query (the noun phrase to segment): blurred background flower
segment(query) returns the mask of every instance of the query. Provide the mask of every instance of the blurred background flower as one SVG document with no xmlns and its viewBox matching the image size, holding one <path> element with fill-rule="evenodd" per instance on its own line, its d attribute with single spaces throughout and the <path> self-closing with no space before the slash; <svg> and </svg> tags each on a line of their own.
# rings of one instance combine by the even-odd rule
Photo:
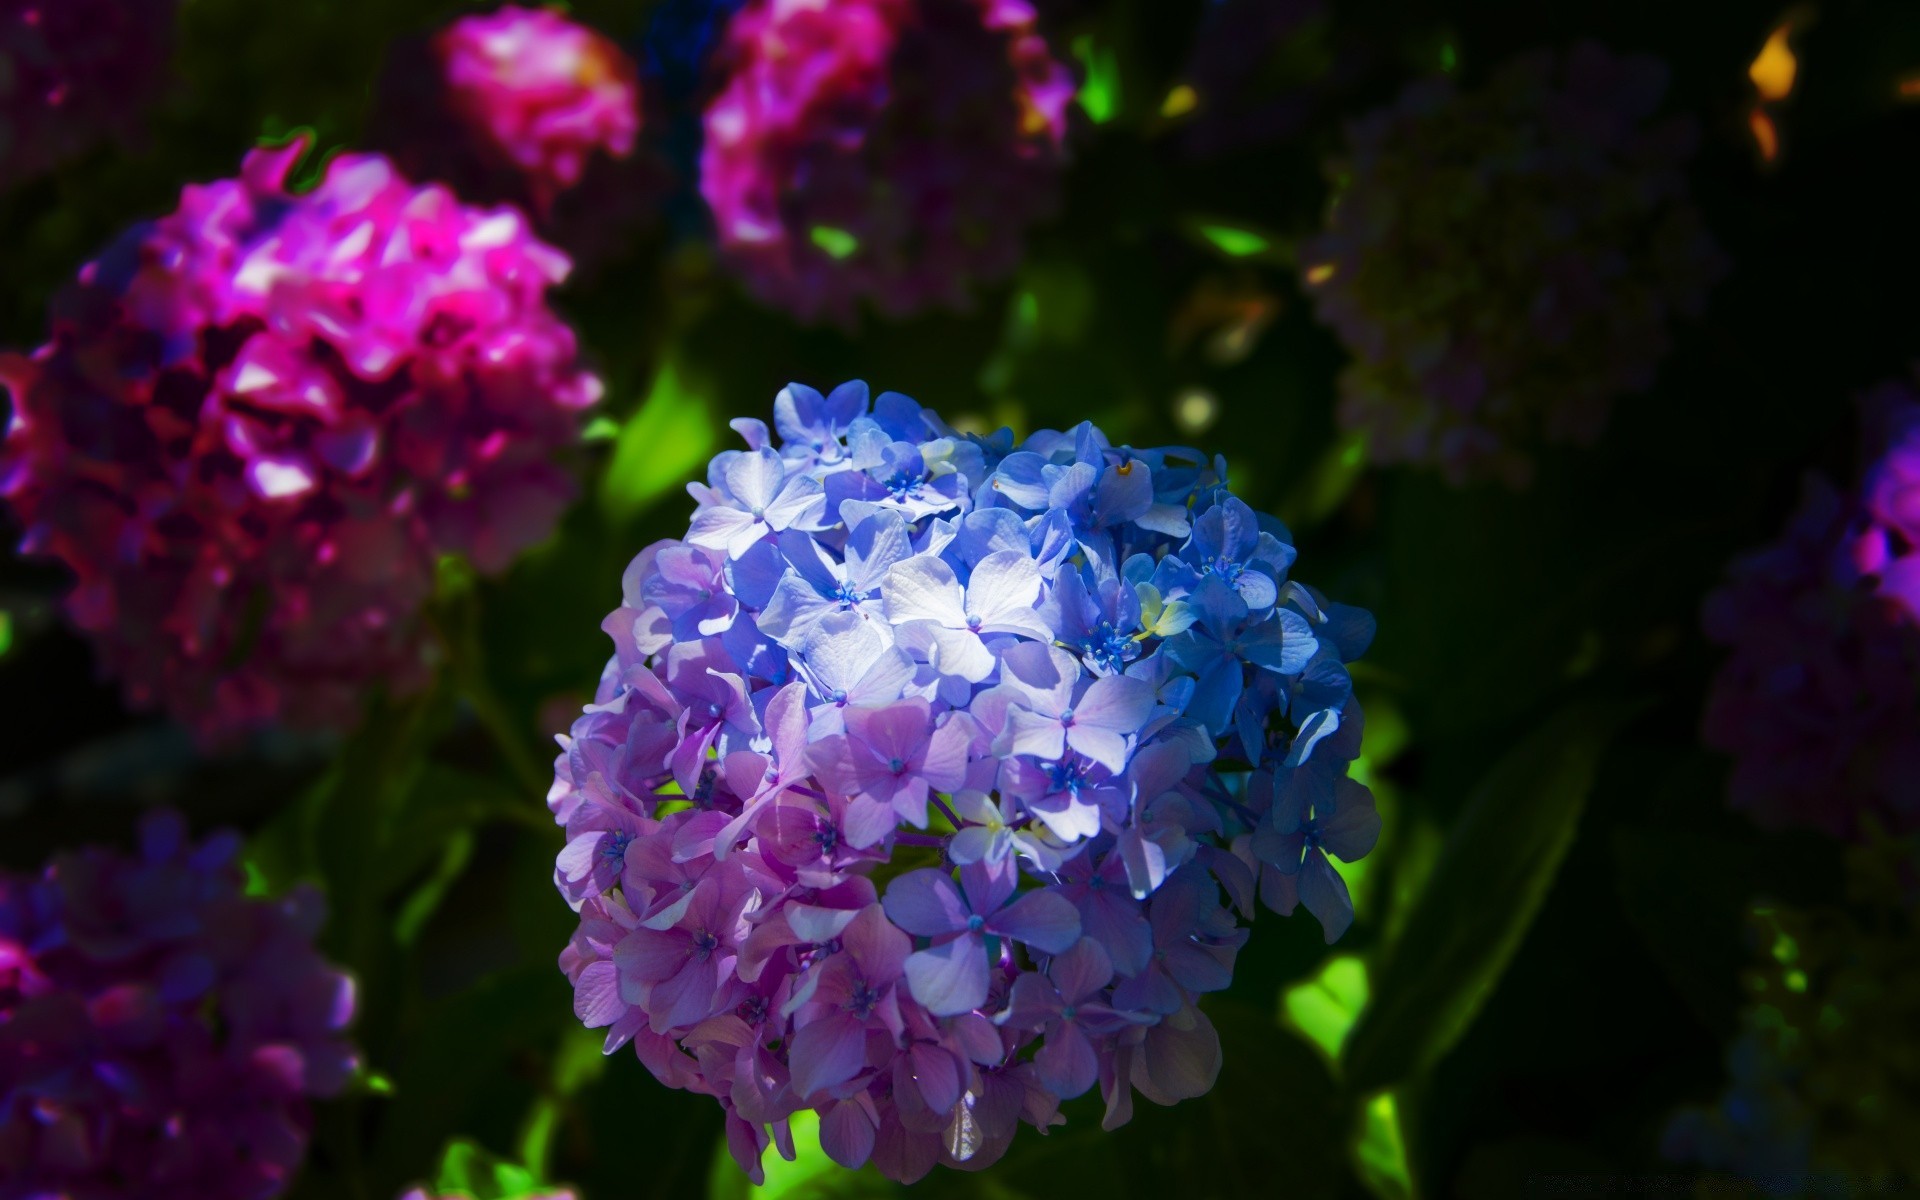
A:
<svg viewBox="0 0 1920 1200">
<path fill-rule="evenodd" d="M 725 81 L 706 109 L 699 186 L 713 213 L 722 258 L 756 296 L 805 320 L 852 320 L 862 303 L 890 316 L 968 304 L 973 282 L 1003 279 L 1018 263 L 1025 228 L 1053 211 L 1073 84 L 1038 32 L 1026 0 L 857 0 L 829 5 L 807 0 L 751 0 L 728 22 L 715 67 Z"/>
<path fill-rule="evenodd" d="M 0 1189 L 10 1196 L 144 1195 L 161 1200 L 244 1200 L 281 1194 L 301 1165 L 312 1123 L 307 1099 L 338 1095 L 359 1067 L 346 1031 L 356 1008 L 353 980 L 321 958 L 312 945 L 325 908 L 318 893 L 306 888 L 276 901 L 248 897 L 235 835 L 221 833 L 195 846 L 177 815 L 157 814 L 144 821 L 137 856 L 95 847 L 61 855 L 37 878 L 0 874 Z"/>
<path fill-rule="evenodd" d="M 1533 444 L 1595 441 L 1617 395 L 1647 388 L 1669 342 L 1668 326 L 1677 315 L 1696 314 L 1721 262 L 1689 200 L 1684 168 L 1696 138 L 1686 119 L 1652 120 L 1666 87 L 1666 67 L 1644 56 L 1620 56 L 1587 42 L 1564 55 L 1536 52 L 1502 66 L 1482 88 L 1462 91 L 1444 77 L 1415 83 L 1394 105 L 1350 124 L 1326 231 L 1299 247 L 1303 277 L 1319 312 L 1356 358 L 1341 376 L 1341 422 L 1364 433 L 1375 460 L 1435 465 L 1453 482 L 1489 477 L 1525 482 Z"/>
<path fill-rule="evenodd" d="M 430 640 L 421 622 L 441 555 L 461 555 L 491 573 L 549 534 L 575 487 L 561 459 L 601 385 L 580 367 L 573 333 L 546 307 L 545 290 L 566 276 L 567 259 L 534 239 L 518 212 L 467 209 L 443 189 L 414 187 L 380 157 L 351 156 L 327 162 L 311 191 L 292 193 L 287 177 L 307 146 L 253 152 L 238 179 L 187 187 L 176 212 L 126 232 L 55 304 L 50 342 L 3 365 L 14 403 L 0 486 L 26 530 L 25 550 L 58 558 L 76 577 L 66 608 L 136 707 L 161 706 L 211 740 L 275 722 L 337 728 L 354 723 L 367 687 L 418 688 L 430 667 Z"/>
</svg>

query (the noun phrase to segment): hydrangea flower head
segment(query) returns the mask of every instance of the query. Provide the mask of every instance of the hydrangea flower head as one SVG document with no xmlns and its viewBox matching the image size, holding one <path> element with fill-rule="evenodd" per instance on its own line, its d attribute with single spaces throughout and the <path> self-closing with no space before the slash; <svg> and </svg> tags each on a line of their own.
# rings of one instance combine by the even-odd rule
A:
<svg viewBox="0 0 1920 1200">
<path fill-rule="evenodd" d="M 1739 1014 L 1739 1031 L 1728 1050 L 1728 1086 L 1714 1104 L 1675 1112 L 1664 1132 L 1662 1149 L 1669 1159 L 1758 1182 L 1768 1195 L 1805 1195 L 1807 1179 L 1820 1177 L 1905 1178 L 1920 1170 L 1920 1147 L 1909 1133 L 1920 1116 L 1920 1062 L 1903 1048 L 1920 1000 L 1920 906 L 1920 842 L 1910 837 L 1873 837 L 1846 852 L 1848 904 L 1802 909 L 1772 903 L 1754 904 L 1749 917 L 1756 963 L 1743 973 L 1742 990 L 1752 1001 Z"/>
<path fill-rule="evenodd" d="M 1684 120 L 1651 121 L 1665 87 L 1665 69 L 1651 58 L 1617 56 L 1585 43 L 1561 58 L 1541 52 L 1514 60 L 1478 91 L 1461 93 L 1445 80 L 1419 82 L 1393 106 L 1351 125 L 1343 179 L 1324 232 L 1301 246 L 1300 259 L 1319 314 L 1341 337 L 1354 359 L 1341 378 L 1342 423 L 1365 432 L 1376 460 L 1434 464 L 1453 482 L 1489 477 L 1525 482 L 1533 443 L 1590 443 L 1600 434 L 1615 396 L 1647 388 L 1666 349 L 1672 316 L 1698 309 L 1721 261 L 1687 198 L 1684 170 L 1695 136 Z"/>
<path fill-rule="evenodd" d="M 350 724 L 369 684 L 406 688 L 425 676 L 427 647 L 418 622 L 440 555 L 461 554 L 491 572 L 549 533 L 574 487 L 559 458 L 600 385 L 578 365 L 574 335 L 546 305 L 545 291 L 566 275 L 567 259 L 533 238 L 517 212 L 467 209 L 440 187 L 415 188 L 378 156 L 337 157 L 311 192 L 291 193 L 285 179 L 303 146 L 251 153 L 239 178 L 186 188 L 176 212 L 125 233 L 55 303 L 50 341 L 31 355 L 0 360 L 15 406 L 0 461 L 0 488 L 26 529 L 23 551 L 59 557 L 77 578 L 67 609 L 136 706 L 159 705 L 213 739 L 273 721 L 322 726 Z"/>
<path fill-rule="evenodd" d="M 173 41 L 172 32 L 178 0 L 0 0 L 0 184 L 14 184 L 86 152 L 104 137 L 126 134 L 160 88 Z"/>
<path fill-rule="evenodd" d="M 340 1092 L 358 1066 L 345 1032 L 354 1010 L 353 981 L 319 957 L 312 942 L 323 915 L 319 894 L 300 890 L 279 901 L 247 898 L 234 835 L 217 835 L 195 846 L 176 817 L 164 813 L 145 822 L 137 855 L 96 848 L 59 856 L 37 879 L 0 874 L 0 1190 L 11 1196 L 139 1197 L 143 1200 L 255 1200 L 282 1192 L 303 1160 L 310 1122 L 308 1100 Z"/>
<path fill-rule="evenodd" d="M 578 184 L 595 154 L 621 159 L 632 153 L 641 123 L 637 71 L 631 59 L 611 40 L 551 9 L 505 5 L 492 12 L 461 17 L 435 39 L 451 104 L 476 138 L 525 175 L 534 203 L 545 210 L 559 194 Z"/>
<path fill-rule="evenodd" d="M 754 0 L 731 19 L 717 57 L 722 86 L 706 111 L 700 187 L 714 217 L 722 255 L 757 296 L 800 317 L 850 320 L 863 301 L 892 316 L 968 302 L 969 284 L 1007 275 L 1019 261 L 1024 230 L 1053 207 L 1072 86 L 1070 76 L 1050 53 L 1024 0 Z"/>
<path fill-rule="evenodd" d="M 1865 398 L 1867 467 L 1858 486 L 1845 494 L 1823 479 L 1811 479 L 1802 505 L 1779 542 L 1733 563 L 1727 583 L 1705 604 L 1705 631 L 1731 651 L 1714 682 L 1703 722 L 1706 741 L 1735 759 L 1729 794 L 1733 805 L 1767 827 L 1810 826 L 1840 837 L 1861 838 L 1869 815 L 1894 833 L 1920 828 L 1920 685 L 1920 398 L 1909 384 L 1889 383 Z"/>
<path fill-rule="evenodd" d="M 629 1043 L 661 1082 L 718 1099 L 736 1160 L 753 1176 L 769 1143 L 791 1156 L 790 1116 L 811 1108 L 833 1159 L 911 1182 L 940 1162 L 977 1167 L 996 1160 L 1021 1124 L 1054 1126 L 1060 1103 L 1099 1087 L 1111 1128 L 1129 1120 L 1134 1090 L 1163 1105 L 1206 1092 L 1219 1068 L 1220 1044 L 1197 1000 L 1228 985 L 1258 899 L 1285 914 L 1304 903 L 1334 940 L 1352 920 L 1351 900 L 1331 860 L 1364 857 L 1380 830 L 1371 794 L 1347 774 L 1360 745 L 1361 715 L 1346 667 L 1371 641 L 1373 619 L 1290 578 L 1295 552 L 1286 530 L 1227 491 L 1224 464 L 1188 449 L 1115 446 L 1092 424 L 1027 437 L 960 435 L 908 397 L 849 383 L 825 395 L 796 383 L 778 394 L 774 423 L 734 421 L 746 444 L 713 459 L 686 537 L 646 547 L 624 574 L 624 601 L 602 625 L 616 646 L 592 702 L 562 741 L 549 805 L 568 832 L 555 880 L 581 921 L 560 962 L 575 988 L 577 1015 L 615 1050 Z"/>
</svg>

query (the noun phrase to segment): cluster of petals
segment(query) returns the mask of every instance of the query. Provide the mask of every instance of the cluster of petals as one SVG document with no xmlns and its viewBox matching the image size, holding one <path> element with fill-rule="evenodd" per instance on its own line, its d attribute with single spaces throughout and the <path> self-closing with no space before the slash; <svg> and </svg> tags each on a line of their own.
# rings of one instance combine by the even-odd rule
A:
<svg viewBox="0 0 1920 1200">
<path fill-rule="evenodd" d="M 1354 360 L 1341 376 L 1342 424 L 1365 433 L 1376 460 L 1433 465 L 1454 483 L 1489 477 L 1517 484 L 1528 479 L 1535 443 L 1591 443 L 1603 429 L 1614 397 L 1648 387 L 1665 353 L 1674 316 L 1696 312 L 1720 269 L 1720 258 L 1688 199 L 1684 169 L 1696 137 L 1685 119 L 1653 120 L 1667 80 L 1661 63 L 1584 43 L 1561 57 L 1538 51 L 1505 65 L 1480 90 L 1461 93 L 1445 78 L 1417 83 L 1395 104 L 1351 125 L 1342 182 L 1324 231 L 1301 246 L 1300 260 L 1320 317 L 1339 334 Z"/>
<path fill-rule="evenodd" d="M 523 175 L 535 205 L 545 210 L 558 195 L 578 184 L 596 154 L 621 159 L 632 153 L 641 125 L 637 68 L 613 41 L 551 9 L 505 5 L 491 12 L 460 17 L 434 39 L 450 106 L 478 143 Z"/>
<path fill-rule="evenodd" d="M 1767 827 L 1804 826 L 1855 839 L 1867 836 L 1867 817 L 1894 834 L 1920 829 L 1920 635 L 1920 395 L 1907 383 L 1885 384 L 1864 398 L 1866 467 L 1856 488 L 1844 493 L 1822 478 L 1810 479 L 1803 502 L 1779 542 L 1735 561 L 1724 586 L 1708 598 L 1703 616 L 1707 634 L 1731 650 L 1713 682 L 1704 719 L 1705 741 L 1734 758 L 1729 794 L 1732 805 Z"/>
<path fill-rule="evenodd" d="M 357 1068 L 345 1031 L 355 1008 L 352 981 L 321 959 L 312 942 L 323 915 L 319 894 L 303 889 L 275 902 L 247 897 L 234 835 L 216 835 L 195 846 L 178 817 L 161 813 L 144 822 L 137 855 L 94 847 L 57 857 L 38 878 L 0 874 L 0 1196 L 144 1200 L 258 1200 L 281 1193 L 304 1158 L 310 1120 L 308 1101 L 341 1091 Z"/>
<path fill-rule="evenodd" d="M 1025 0 L 753 0 L 731 18 L 715 59 L 720 88 L 705 112 L 700 189 L 713 214 L 722 257 L 758 298 L 806 319 L 852 320 L 863 301 L 892 316 L 967 304 L 972 282 L 998 280 L 1018 266 L 1025 230 L 1054 207 L 1073 84 L 1036 29 L 1034 12 Z"/>
<path fill-rule="evenodd" d="M 172 31 L 179 0 L 0 0 L 0 186 L 10 185 L 50 169 L 93 148 L 104 137 L 124 136 L 161 87 L 173 41 Z"/>
<path fill-rule="evenodd" d="M 960 435 L 908 397 L 847 383 L 828 395 L 794 384 L 775 399 L 775 432 L 753 418 L 733 422 L 747 445 L 714 458 L 686 536 L 644 548 L 623 576 L 624 602 L 602 624 L 616 646 L 592 702 L 563 739 L 549 805 L 568 833 L 555 881 L 581 921 L 561 959 L 581 1020 L 634 1050 L 661 1082 L 717 1098 L 736 1160 L 755 1177 L 768 1144 L 791 1156 L 790 1115 L 811 1108 L 833 1159 L 911 1181 L 941 1162 L 973 1169 L 995 1161 L 1023 1122 L 1046 1131 L 1063 1101 L 1099 1088 L 1110 1129 L 1130 1119 L 1135 1091 L 1163 1105 L 1206 1092 L 1219 1068 L 1220 1045 L 1198 999 L 1228 986 L 1258 900 L 1283 913 L 1304 903 L 1334 940 L 1352 920 L 1351 900 L 1328 855 L 1351 862 L 1369 852 L 1380 827 L 1370 792 L 1347 776 L 1363 727 L 1347 667 L 1372 638 L 1373 619 L 1288 578 L 1296 554 L 1285 529 L 1226 490 L 1223 463 L 1190 450 L 1115 447 L 1091 423 L 1029 437 Z"/>
<path fill-rule="evenodd" d="M 24 527 L 23 551 L 60 558 L 77 579 L 66 608 L 137 707 L 159 703 L 210 740 L 276 721 L 321 727 L 351 724 L 370 685 L 407 688 L 425 677 L 429 648 L 419 623 L 440 556 L 458 554 L 493 572 L 549 533 L 575 489 L 564 457 L 601 385 L 579 366 L 575 335 L 548 307 L 545 292 L 567 274 L 567 259 L 535 239 L 517 212 L 472 210 L 440 187 L 414 187 L 378 156 L 337 157 L 310 191 L 292 192 L 286 180 L 304 145 L 250 153 L 239 178 L 185 188 L 177 211 L 129 231 L 81 273 L 55 304 L 50 340 L 30 356 L 0 356 L 0 381 L 13 393 L 13 415 L 0 456 L 0 488 Z"/>
</svg>

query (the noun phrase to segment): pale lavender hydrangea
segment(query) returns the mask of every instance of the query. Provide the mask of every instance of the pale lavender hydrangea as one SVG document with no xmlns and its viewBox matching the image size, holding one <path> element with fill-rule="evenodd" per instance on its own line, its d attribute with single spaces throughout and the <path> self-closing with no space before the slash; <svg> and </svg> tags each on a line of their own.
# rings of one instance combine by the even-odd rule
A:
<svg viewBox="0 0 1920 1200">
<path fill-rule="evenodd" d="M 338 1093 L 358 1067 L 346 1030 L 355 1009 L 353 981 L 321 958 L 312 942 L 324 914 L 320 895 L 305 888 L 277 901 L 247 898 L 234 835 L 218 835 L 194 846 L 177 816 L 156 815 L 144 823 L 136 856 L 96 847 L 60 856 L 36 879 L 0 873 L 0 1196 L 143 1200 L 263 1200 L 284 1190 L 306 1155 L 310 1099 Z"/>
<path fill-rule="evenodd" d="M 941 1162 L 975 1169 L 999 1158 L 1022 1122 L 1047 1130 L 1063 1101 L 1099 1087 L 1111 1129 L 1130 1119 L 1134 1091 L 1168 1104 L 1209 1089 L 1222 1051 L 1198 999 L 1228 986 L 1258 898 L 1284 913 L 1304 903 L 1334 940 L 1353 918 L 1346 887 L 1328 857 L 1354 861 L 1370 851 L 1380 826 L 1368 789 L 1347 777 L 1363 725 L 1346 666 L 1368 646 L 1373 619 L 1289 578 L 1295 554 L 1286 530 L 1227 491 L 1223 463 L 1189 450 L 1115 447 L 1091 423 L 1027 438 L 960 436 L 911 399 L 850 382 L 827 395 L 793 384 L 775 400 L 776 437 L 758 419 L 733 422 L 747 445 L 714 458 L 686 539 L 649 545 L 625 572 L 624 602 L 602 625 L 616 644 L 593 701 L 562 742 L 549 804 L 568 832 L 555 880 L 581 921 L 561 960 L 586 1025 L 606 1029 L 609 1053 L 629 1043 L 661 1082 L 717 1098 L 735 1158 L 753 1176 L 769 1143 L 791 1156 L 790 1116 L 816 1110 L 824 1149 L 838 1162 L 910 1182 Z"/>
</svg>

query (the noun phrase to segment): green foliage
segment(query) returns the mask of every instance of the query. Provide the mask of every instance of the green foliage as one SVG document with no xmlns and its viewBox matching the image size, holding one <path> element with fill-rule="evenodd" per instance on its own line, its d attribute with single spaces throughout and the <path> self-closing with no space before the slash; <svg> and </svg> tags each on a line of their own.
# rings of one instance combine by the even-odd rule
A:
<svg viewBox="0 0 1920 1200">
<path fill-rule="evenodd" d="M 681 367 L 669 359 L 660 366 L 645 400 L 615 437 L 613 456 L 602 479 L 600 496 L 603 509 L 616 524 L 627 522 L 663 497 L 700 475 L 700 468 L 711 455 L 715 441 L 714 421 L 702 392 L 686 378 Z"/>
<path fill-rule="evenodd" d="M 1347 1041 L 1343 1060 L 1349 1085 L 1361 1093 L 1389 1086 L 1434 1065 L 1466 1030 L 1504 971 L 1547 893 L 1576 830 L 1603 749 L 1629 711 L 1619 704 L 1580 703 L 1556 713 L 1510 751 L 1478 786 L 1452 830 L 1399 938 L 1386 952 L 1373 981 L 1374 1000 Z"/>
<path fill-rule="evenodd" d="M 1289 987 L 1282 993 L 1281 1008 L 1284 1020 L 1320 1049 L 1332 1063 L 1337 1064 L 1341 1048 L 1368 1000 L 1366 965 L 1359 956 L 1340 955 L 1329 959 L 1312 979 Z"/>
</svg>

